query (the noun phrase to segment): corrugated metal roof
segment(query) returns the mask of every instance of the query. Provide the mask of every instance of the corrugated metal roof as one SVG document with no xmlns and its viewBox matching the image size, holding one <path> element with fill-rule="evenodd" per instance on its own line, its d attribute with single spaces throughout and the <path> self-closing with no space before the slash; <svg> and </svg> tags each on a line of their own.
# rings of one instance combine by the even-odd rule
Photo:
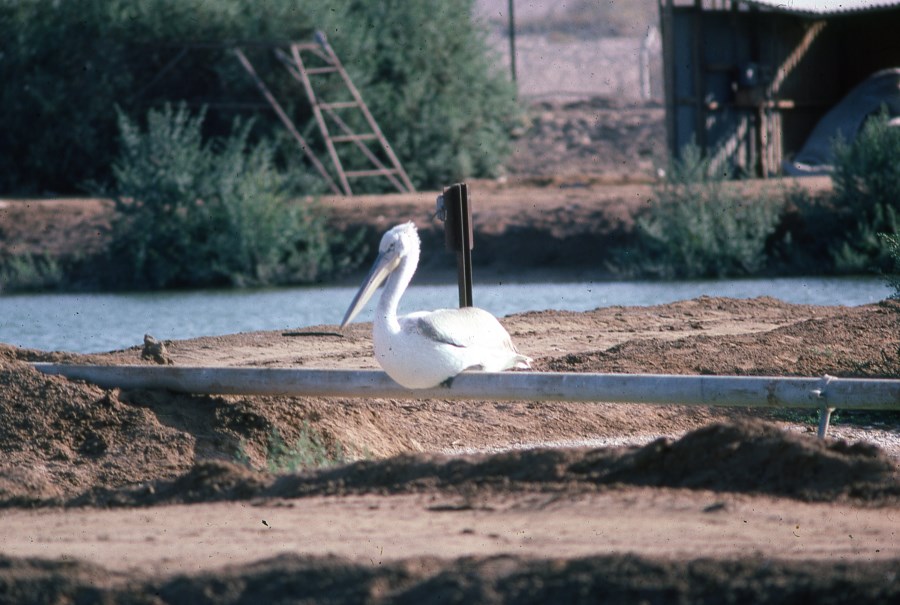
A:
<svg viewBox="0 0 900 605">
<path fill-rule="evenodd" d="M 761 6 L 774 10 L 793 13 L 816 15 L 830 15 L 855 12 L 863 12 L 894 7 L 900 8 L 900 0 L 743 0 L 745 4 Z"/>
</svg>

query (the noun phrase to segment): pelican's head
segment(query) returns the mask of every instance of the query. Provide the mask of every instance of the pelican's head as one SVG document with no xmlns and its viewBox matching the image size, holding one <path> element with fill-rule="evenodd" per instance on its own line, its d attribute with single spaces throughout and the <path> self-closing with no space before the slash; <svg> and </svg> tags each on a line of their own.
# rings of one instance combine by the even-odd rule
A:
<svg viewBox="0 0 900 605">
<path fill-rule="evenodd" d="M 381 240 L 379 247 L 379 253 L 369 273 L 350 305 L 340 326 L 345 327 L 359 312 L 377 289 L 394 270 L 398 268 L 404 259 L 411 258 L 417 265 L 420 249 L 420 241 L 415 225 L 411 221 L 394 227 L 385 233 Z"/>
<path fill-rule="evenodd" d="M 420 241 L 415 224 L 410 220 L 409 222 L 398 225 L 387 231 L 383 236 L 379 245 L 379 256 L 394 256 L 400 258 L 419 252 L 420 246 Z"/>
</svg>

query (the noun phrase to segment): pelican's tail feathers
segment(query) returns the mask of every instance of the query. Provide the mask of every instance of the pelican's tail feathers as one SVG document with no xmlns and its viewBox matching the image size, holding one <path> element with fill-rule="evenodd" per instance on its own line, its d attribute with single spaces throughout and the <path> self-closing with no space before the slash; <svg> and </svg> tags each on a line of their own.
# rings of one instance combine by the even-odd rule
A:
<svg viewBox="0 0 900 605">
<path fill-rule="evenodd" d="M 516 354 L 514 364 L 510 367 L 518 369 L 530 369 L 532 366 L 533 359 L 527 356 L 519 354 Z"/>
</svg>

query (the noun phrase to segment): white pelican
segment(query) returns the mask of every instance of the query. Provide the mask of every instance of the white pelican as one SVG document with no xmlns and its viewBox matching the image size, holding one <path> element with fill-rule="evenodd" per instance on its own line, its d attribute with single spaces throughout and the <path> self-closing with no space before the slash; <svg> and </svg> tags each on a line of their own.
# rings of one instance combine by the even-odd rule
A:
<svg viewBox="0 0 900 605">
<path fill-rule="evenodd" d="M 377 306 L 373 327 L 374 353 L 379 364 L 394 381 L 408 388 L 428 388 L 437 386 L 465 370 L 474 369 L 493 372 L 519 367 L 529 369 L 532 359 L 518 353 L 507 332 L 494 316 L 486 311 L 475 307 L 416 312 L 397 317 L 399 301 L 415 271 L 420 257 L 420 240 L 413 222 L 396 226 L 386 232 L 380 243 L 378 256 L 370 272 L 352 301 L 341 324 L 345 326 L 354 318 L 379 286 L 388 280 Z"/>
</svg>

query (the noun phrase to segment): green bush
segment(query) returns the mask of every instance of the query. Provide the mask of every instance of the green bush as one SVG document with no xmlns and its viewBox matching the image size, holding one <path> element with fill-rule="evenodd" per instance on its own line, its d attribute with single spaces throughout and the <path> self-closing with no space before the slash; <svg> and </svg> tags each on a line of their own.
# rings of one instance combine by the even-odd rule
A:
<svg viewBox="0 0 900 605">
<path fill-rule="evenodd" d="M 779 196 L 782 201 L 782 209 L 776 230 L 768 240 L 766 269 L 770 272 L 781 275 L 822 275 L 835 273 L 834 264 L 829 251 L 833 241 L 842 235 L 844 228 L 835 211 L 834 200 L 831 191 L 812 190 L 801 181 L 792 179 L 779 183 Z"/>
<path fill-rule="evenodd" d="M 628 263 L 640 273 L 670 278 L 712 278 L 753 274 L 764 268 L 767 259 L 766 252 L 767 242 L 775 231 L 781 210 L 780 206 L 767 200 L 745 200 L 739 193 L 724 185 L 722 178 L 710 175 L 709 166 L 696 145 L 688 145 L 682 151 L 681 158 L 672 163 L 663 184 L 656 189 L 654 199 L 647 210 L 636 219 L 637 249 Z"/>
<path fill-rule="evenodd" d="M 833 176 L 835 206 L 841 220 L 847 227 L 842 237 L 832 245 L 831 252 L 838 270 L 845 272 L 889 271 L 891 265 L 890 244 L 892 239 L 880 237 L 881 234 L 894 235 L 900 233 L 900 127 L 890 126 L 887 112 L 883 111 L 868 119 L 854 141 L 849 144 L 839 139 L 835 146 L 835 164 Z"/>
<path fill-rule="evenodd" d="M 142 120 L 149 109 L 186 100 L 193 107 L 209 104 L 204 136 L 226 136 L 236 116 L 248 117 L 246 106 L 263 102 L 258 90 L 228 49 L 196 46 L 181 54 L 192 43 L 237 40 L 311 40 L 315 29 L 323 29 L 416 185 L 438 187 L 458 178 L 488 175 L 502 163 L 509 146 L 508 124 L 517 111 L 513 91 L 504 74 L 491 73 L 483 32 L 470 23 L 471 0 L 432 0 L 425 2 L 338 0 L 322 3 L 285 0 L 0 0 L 0 32 L 5 42 L 0 51 L 0 119 L 0 193 L 73 193 L 87 181 L 108 182 L 116 147 L 116 105 L 133 121 Z M 300 128 L 319 146 L 311 112 L 301 88 L 267 48 L 247 44 L 244 50 Z M 281 139 L 279 164 L 290 165 L 306 161 L 273 113 L 265 108 L 258 112 L 253 138 Z M 333 99 L 339 91 L 334 82 L 322 77 L 321 99 Z M 324 149 L 316 149 L 327 165 Z"/>
<path fill-rule="evenodd" d="M 147 131 L 142 130 L 124 114 L 120 114 L 121 145 L 119 158 L 113 163 L 115 215 L 112 227 L 111 258 L 125 269 L 126 281 L 120 285 L 135 287 L 161 287 L 290 283 L 310 281 L 334 269 L 322 213 L 308 204 L 289 204 L 286 193 L 287 176 L 274 167 L 271 148 L 264 143 L 248 145 L 249 124 L 236 124 L 231 137 L 204 142 L 200 133 L 205 113 L 192 117 L 184 105 L 177 109 L 167 106 L 162 111 L 149 111 Z"/>
</svg>

